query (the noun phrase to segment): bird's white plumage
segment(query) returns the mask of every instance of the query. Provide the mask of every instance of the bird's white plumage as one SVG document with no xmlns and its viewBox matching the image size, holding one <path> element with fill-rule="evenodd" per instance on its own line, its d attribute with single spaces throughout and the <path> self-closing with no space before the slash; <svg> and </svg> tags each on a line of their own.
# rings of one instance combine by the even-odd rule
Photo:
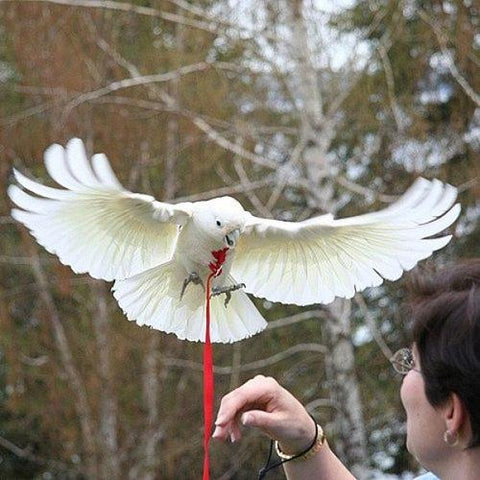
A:
<svg viewBox="0 0 480 480">
<path fill-rule="evenodd" d="M 140 325 L 147 325 L 159 330 L 169 333 L 175 333 L 179 338 L 193 341 L 205 338 L 205 296 L 203 288 L 198 285 L 193 285 L 186 289 L 182 300 L 179 295 L 179 288 L 188 274 L 181 264 L 173 260 L 127 279 L 116 281 L 113 288 L 115 297 L 122 309 L 130 320 L 134 320 Z M 266 322 L 245 293 L 240 291 L 234 293 L 226 309 L 224 305 L 224 299 L 220 296 L 211 297 L 211 338 L 212 342 L 230 343 L 242 338 L 248 337 L 266 328 Z M 232 277 L 227 277 L 224 284 L 231 284 L 235 282 Z"/>
<path fill-rule="evenodd" d="M 12 216 L 29 228 L 39 243 L 78 273 L 88 272 L 92 277 L 108 280 L 128 277 L 171 259 L 179 225 L 190 216 L 190 204 L 172 205 L 158 202 L 151 196 L 134 194 L 124 189 L 116 178 L 104 156 L 97 156 L 92 168 L 86 156 L 83 144 L 79 139 L 72 139 L 65 148 L 55 144 L 45 151 L 45 162 L 50 176 L 59 184 L 69 190 L 63 190 L 42 185 L 29 179 L 16 170 L 14 172 L 17 182 L 24 190 L 15 185 L 10 186 L 8 192 L 11 199 L 20 209 L 12 210 Z"/>
<path fill-rule="evenodd" d="M 153 197 L 129 192 L 118 181 L 105 155 L 97 154 L 88 160 L 82 141 L 73 138 L 66 146 L 52 145 L 45 151 L 45 162 L 48 173 L 62 188 L 53 188 L 29 179 L 18 171 L 14 172 L 18 185 L 11 185 L 8 190 L 10 198 L 19 207 L 12 210 L 12 215 L 29 229 L 40 244 L 77 272 L 87 272 L 94 277 L 115 281 L 113 294 L 129 319 L 176 335 L 182 339 L 203 340 L 205 332 L 204 312 L 205 296 L 202 286 L 190 284 L 180 296 L 184 279 L 194 272 L 205 282 L 214 251 L 227 251 L 223 272 L 213 281 L 217 288 L 241 282 L 246 283 L 246 292 L 275 301 L 302 305 L 331 302 L 335 297 L 350 297 L 367 287 L 380 285 L 384 279 L 394 280 L 449 242 L 450 236 L 434 237 L 452 224 L 459 215 L 460 206 L 455 204 L 457 190 L 437 180 L 418 179 L 410 189 L 392 205 L 380 211 L 343 219 L 335 219 L 329 214 L 298 222 L 288 222 L 254 217 L 232 198 L 224 197 L 208 201 L 173 205 L 156 201 Z M 223 297 L 213 297 L 211 336 L 213 342 L 232 342 L 255 334 L 267 325 L 244 291 L 233 291 L 230 303 L 225 308 Z"/>
<path fill-rule="evenodd" d="M 368 287 L 381 285 L 383 279 L 397 280 L 405 270 L 413 268 L 416 264 L 447 244 L 451 237 L 428 238 L 442 231 L 454 222 L 460 211 L 460 205 L 454 205 L 456 197 L 456 189 L 437 180 L 430 182 L 420 177 L 398 201 L 383 210 L 354 217 L 336 220 L 329 215 L 294 223 L 251 217 L 236 250 L 236 257 L 231 273 L 247 285 L 246 292 L 274 301 L 304 305 L 315 303 L 330 303 L 336 297 L 351 298 L 355 293 Z"/>
</svg>

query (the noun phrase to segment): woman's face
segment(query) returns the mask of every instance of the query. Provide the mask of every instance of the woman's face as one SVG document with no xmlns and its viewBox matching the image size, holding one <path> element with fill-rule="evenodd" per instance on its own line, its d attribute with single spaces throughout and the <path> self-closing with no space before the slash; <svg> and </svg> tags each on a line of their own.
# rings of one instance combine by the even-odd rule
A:
<svg viewBox="0 0 480 480">
<path fill-rule="evenodd" d="M 448 455 L 448 448 L 443 440 L 443 436 L 445 431 L 445 423 L 439 409 L 435 409 L 428 401 L 425 392 L 425 386 L 417 351 L 414 345 L 412 349 L 415 363 L 415 370 L 411 370 L 404 378 L 400 392 L 401 399 L 407 415 L 407 449 L 423 466 L 430 468 L 441 459 Z"/>
</svg>

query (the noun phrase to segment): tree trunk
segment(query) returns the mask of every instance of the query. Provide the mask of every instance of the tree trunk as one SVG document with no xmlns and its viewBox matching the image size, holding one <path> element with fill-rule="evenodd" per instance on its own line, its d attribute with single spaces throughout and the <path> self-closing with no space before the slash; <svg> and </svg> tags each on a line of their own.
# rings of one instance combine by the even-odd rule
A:
<svg viewBox="0 0 480 480">
<path fill-rule="evenodd" d="M 30 251 L 32 258 L 32 265 L 35 278 L 39 289 L 40 297 L 46 308 L 53 334 L 56 346 L 59 353 L 62 367 L 65 372 L 68 383 L 75 399 L 74 406 L 78 417 L 83 445 L 84 453 L 83 459 L 85 476 L 92 479 L 98 478 L 98 467 L 95 440 L 95 426 L 93 421 L 91 409 L 88 400 L 86 387 L 80 374 L 75 364 L 73 356 L 67 336 L 61 321 L 60 316 L 51 293 L 35 246 L 32 244 Z"/>
<path fill-rule="evenodd" d="M 324 342 L 329 352 L 326 357 L 326 372 L 329 388 L 333 402 L 336 407 L 334 415 L 335 429 L 335 448 L 342 461 L 358 475 L 366 471 L 367 459 L 367 442 L 359 386 L 355 371 L 354 349 L 351 340 L 351 305 L 349 300 L 338 299 L 328 307 L 329 319 L 323 325 Z M 311 189 L 310 204 L 333 214 L 339 208 L 334 198 L 333 177 L 334 167 L 329 160 L 328 154 L 335 129 L 335 116 L 329 117 L 324 116 L 324 107 L 312 54 L 309 48 L 306 22 L 303 15 L 303 0 L 296 0 L 291 3 L 294 60 L 297 64 L 297 77 L 294 82 L 298 89 L 303 110 L 301 114 L 301 138 L 307 141 L 302 156 L 304 172 Z M 321 195 L 315 193 L 321 188 Z"/>
<path fill-rule="evenodd" d="M 98 449 L 101 454 L 101 478 L 108 480 L 120 479 L 120 458 L 118 446 L 118 425 L 117 416 L 118 408 L 116 396 L 113 390 L 113 374 L 111 366 L 111 338 L 109 330 L 109 318 L 105 287 L 101 282 L 90 279 L 91 289 L 95 299 L 95 313 L 92 320 L 97 347 L 99 376 L 101 381 L 100 394 L 100 431 L 98 436 L 99 442 Z"/>
<path fill-rule="evenodd" d="M 145 405 L 147 412 L 147 425 L 142 438 L 140 455 L 142 459 L 142 475 L 133 477 L 145 480 L 154 480 L 159 463 L 161 459 L 157 451 L 157 447 L 163 436 L 163 430 L 159 424 L 159 398 L 161 381 L 165 381 L 168 372 L 166 366 L 163 366 L 161 371 L 159 371 L 158 353 L 161 337 L 159 333 L 151 331 L 146 353 L 144 359 L 143 393 Z"/>
<path fill-rule="evenodd" d="M 168 373 L 168 367 L 164 364 L 159 369 L 158 354 L 161 336 L 156 332 L 151 332 L 151 336 L 144 361 L 145 368 L 143 380 L 143 391 L 144 399 L 147 410 L 147 427 L 142 439 L 143 461 L 141 480 L 155 480 L 160 460 L 157 448 L 164 435 L 163 429 L 159 424 L 159 399 L 161 388 L 161 383 L 166 380 Z M 179 126 L 178 117 L 172 113 L 167 123 L 166 150 L 165 156 L 164 197 L 166 201 L 174 199 L 177 191 L 176 162 L 178 153 L 180 149 Z M 171 82 L 169 92 L 163 92 L 155 87 L 151 89 L 152 94 L 158 97 L 174 109 L 179 109 L 179 83 L 177 78 Z M 176 24 L 175 33 L 177 47 L 181 49 L 183 42 L 183 26 Z"/>
<path fill-rule="evenodd" d="M 366 467 L 368 460 L 366 435 L 358 380 L 355 371 L 355 363 L 354 350 L 351 338 L 351 300 L 337 299 L 329 307 L 330 314 L 323 324 L 324 341 L 328 349 L 326 356 L 325 366 L 329 390 L 335 409 L 334 419 L 335 425 L 335 447 L 336 453 L 352 470 L 354 474 L 360 478 L 364 478 L 367 471 Z"/>
</svg>

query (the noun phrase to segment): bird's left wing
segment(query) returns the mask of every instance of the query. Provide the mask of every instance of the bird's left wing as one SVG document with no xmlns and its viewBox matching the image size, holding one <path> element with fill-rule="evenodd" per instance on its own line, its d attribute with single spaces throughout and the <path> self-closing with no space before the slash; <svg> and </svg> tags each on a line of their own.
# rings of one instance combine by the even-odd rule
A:
<svg viewBox="0 0 480 480">
<path fill-rule="evenodd" d="M 237 247 L 231 271 L 234 278 L 246 284 L 245 290 L 253 295 L 275 301 L 300 305 L 331 302 L 337 297 L 351 298 L 355 293 L 367 287 L 380 285 L 384 279 L 397 280 L 405 270 L 413 268 L 418 261 L 426 258 L 449 242 L 451 235 L 431 238 L 451 225 L 460 214 L 460 204 L 454 205 L 457 194 L 456 188 L 436 180 L 428 181 L 420 177 L 399 200 L 384 210 L 354 217 L 335 220 L 330 214 L 295 223 L 251 217 Z"/>
<path fill-rule="evenodd" d="M 123 188 L 104 154 L 93 155 L 91 162 L 87 158 L 83 144 L 80 139 L 71 139 L 64 148 L 56 143 L 45 151 L 45 162 L 49 175 L 65 189 L 49 187 L 32 180 L 14 169 L 14 174 L 19 186 L 11 185 L 7 191 L 11 199 L 19 208 L 12 209 L 12 216 L 27 227 L 39 243 L 78 273 L 88 272 L 92 277 L 108 280 L 125 278 L 164 262 L 170 259 L 178 232 L 178 226 L 187 221 L 191 213 L 191 203 L 174 205 L 157 201 L 151 196 L 133 193 Z"/>
</svg>

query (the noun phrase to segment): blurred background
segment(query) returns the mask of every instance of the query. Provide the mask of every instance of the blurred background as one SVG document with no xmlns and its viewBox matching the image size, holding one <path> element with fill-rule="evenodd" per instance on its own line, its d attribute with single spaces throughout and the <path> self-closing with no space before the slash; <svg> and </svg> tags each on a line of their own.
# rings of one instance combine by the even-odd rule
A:
<svg viewBox="0 0 480 480">
<path fill-rule="evenodd" d="M 480 256 L 480 2 L 476 0 L 340 0 L 128 0 L 0 0 L 0 425 L 0 479 L 200 479 L 202 463 L 202 345 L 179 341 L 176 337 L 137 326 L 125 319 L 110 293 L 110 284 L 75 274 L 35 244 L 25 229 L 12 220 L 5 188 L 12 180 L 12 167 L 49 184 L 42 159 L 43 150 L 52 142 L 63 143 L 75 135 L 85 140 L 89 153 L 106 152 L 122 183 L 131 190 L 151 194 L 164 201 L 205 199 L 230 194 L 256 215 L 296 221 L 330 211 L 340 218 L 386 207 L 418 177 L 437 178 L 457 186 L 463 213 L 450 232 L 455 236 L 449 245 L 420 266 L 429 269 L 462 257 Z M 408 344 L 408 317 L 403 306 L 408 273 L 399 281 L 355 295 L 354 300 L 303 308 L 256 301 L 270 327 L 258 336 L 235 344 L 214 346 L 217 407 L 220 396 L 256 374 L 273 375 L 304 402 L 323 426 L 337 454 L 363 479 L 407 479 L 420 470 L 404 448 L 404 417 L 398 394 L 400 382 L 387 362 L 392 351 Z M 212 479 L 254 479 L 268 452 L 268 439 L 250 430 L 239 445 L 211 444 Z M 268 478 L 284 478 L 280 471 L 270 473 Z"/>
</svg>

